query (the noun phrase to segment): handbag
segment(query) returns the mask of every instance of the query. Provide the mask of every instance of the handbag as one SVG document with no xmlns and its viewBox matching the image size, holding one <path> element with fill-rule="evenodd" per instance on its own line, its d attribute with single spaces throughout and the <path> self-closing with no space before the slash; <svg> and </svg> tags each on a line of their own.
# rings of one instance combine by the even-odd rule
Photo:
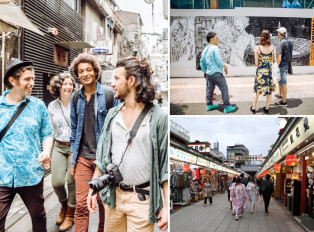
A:
<svg viewBox="0 0 314 232">
<path fill-rule="evenodd" d="M 280 72 L 278 64 L 275 60 L 275 62 L 273 62 L 273 52 L 272 55 L 272 77 L 274 84 L 278 84 L 280 80 Z"/>
<path fill-rule="evenodd" d="M 0 143 L 2 139 L 6 133 L 12 125 L 14 122 L 22 112 L 29 102 L 30 100 L 27 98 L 26 97 L 26 101 L 22 103 L 15 113 L 14 114 L 11 119 L 7 125 L 0 134 Z"/>
</svg>

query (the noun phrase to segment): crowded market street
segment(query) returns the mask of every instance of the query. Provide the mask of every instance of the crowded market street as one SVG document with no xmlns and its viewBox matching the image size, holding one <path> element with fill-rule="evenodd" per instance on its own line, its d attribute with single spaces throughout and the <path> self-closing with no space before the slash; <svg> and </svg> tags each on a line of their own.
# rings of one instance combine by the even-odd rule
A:
<svg viewBox="0 0 314 232">
<path fill-rule="evenodd" d="M 203 208 L 203 201 L 193 202 L 187 205 L 172 211 L 170 215 L 171 225 L 171 231 L 176 232 L 188 232 L 192 231 L 197 232 L 251 232 L 293 232 L 308 231 L 298 222 L 299 218 L 292 216 L 280 200 L 271 199 L 269 209 L 269 216 L 266 216 L 264 212 L 264 203 L 260 204 L 260 197 L 257 202 L 255 212 L 251 215 L 249 208 L 244 209 L 243 217 L 236 221 L 231 209 L 230 208 L 230 204 L 227 200 L 227 191 L 223 194 L 217 193 L 213 196 L 213 204 Z M 249 201 L 247 201 L 247 205 L 249 205 Z"/>
</svg>

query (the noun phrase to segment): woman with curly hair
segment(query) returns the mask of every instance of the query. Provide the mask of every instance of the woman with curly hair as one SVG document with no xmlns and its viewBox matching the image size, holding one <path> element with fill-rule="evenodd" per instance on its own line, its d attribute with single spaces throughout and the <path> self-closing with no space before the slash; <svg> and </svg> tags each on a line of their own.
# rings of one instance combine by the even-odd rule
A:
<svg viewBox="0 0 314 232">
<path fill-rule="evenodd" d="M 256 106 L 259 94 L 260 95 L 266 96 L 266 105 L 263 109 L 264 113 L 267 114 L 269 113 L 269 107 L 271 100 L 272 92 L 276 90 L 276 86 L 273 81 L 272 76 L 272 66 L 273 62 L 276 62 L 276 49 L 271 43 L 270 36 L 270 32 L 267 30 L 262 30 L 261 36 L 259 45 L 255 47 L 255 63 L 257 67 L 255 79 L 254 90 L 253 104 L 250 109 L 253 114 L 257 113 L 256 112 Z"/>
<path fill-rule="evenodd" d="M 59 231 L 67 231 L 72 227 L 74 219 L 73 220 L 76 205 L 75 188 L 75 182 L 70 173 L 70 137 L 71 133 L 70 110 L 70 98 L 75 89 L 75 82 L 72 76 L 66 73 L 61 73 L 54 76 L 51 81 L 51 87 L 50 92 L 53 97 L 57 98 L 48 105 L 48 111 L 52 127 L 53 128 L 54 142 L 51 161 L 52 185 L 57 196 L 62 206 L 55 224 L 60 225 Z M 67 182 L 68 191 L 66 191 L 65 182 Z"/>
</svg>

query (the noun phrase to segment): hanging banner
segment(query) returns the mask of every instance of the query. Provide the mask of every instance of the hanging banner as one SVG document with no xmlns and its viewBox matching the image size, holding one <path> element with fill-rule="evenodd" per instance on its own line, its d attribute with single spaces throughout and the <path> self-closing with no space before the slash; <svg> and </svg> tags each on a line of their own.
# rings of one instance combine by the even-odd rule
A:
<svg viewBox="0 0 314 232">
<path fill-rule="evenodd" d="M 176 149 L 170 147 L 170 156 L 171 158 L 179 160 L 188 162 L 189 163 L 194 163 L 195 165 L 197 157 L 186 152 Z"/>
</svg>

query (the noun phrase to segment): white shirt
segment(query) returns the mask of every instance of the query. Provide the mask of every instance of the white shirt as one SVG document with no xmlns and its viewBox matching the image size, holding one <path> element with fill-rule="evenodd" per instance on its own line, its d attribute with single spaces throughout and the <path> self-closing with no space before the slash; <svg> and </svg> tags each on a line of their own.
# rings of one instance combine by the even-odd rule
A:
<svg viewBox="0 0 314 232">
<path fill-rule="evenodd" d="M 150 135 L 150 129 L 149 124 L 150 118 L 147 113 L 139 128 L 135 137 L 132 141 L 127 150 L 125 154 L 122 162 L 119 168 L 123 178 L 122 184 L 131 185 L 137 185 L 145 183 L 150 180 L 150 162 L 151 164 L 150 155 L 151 143 L 149 133 Z M 112 162 L 119 165 L 123 153 L 127 145 L 127 141 L 129 137 L 130 132 L 133 126 L 128 129 L 127 130 L 120 110 L 113 122 L 112 129 L 112 146 L 111 150 L 112 154 Z"/>
<path fill-rule="evenodd" d="M 70 142 L 71 129 L 68 124 L 69 123 L 70 124 L 71 123 L 70 118 L 70 103 L 65 107 L 58 97 L 57 99 L 51 102 L 48 106 L 48 111 L 53 131 L 54 138 L 57 140 L 64 142 Z M 66 117 L 67 123 L 65 120 L 64 115 Z M 62 110 L 60 107 L 61 104 Z"/>
</svg>

